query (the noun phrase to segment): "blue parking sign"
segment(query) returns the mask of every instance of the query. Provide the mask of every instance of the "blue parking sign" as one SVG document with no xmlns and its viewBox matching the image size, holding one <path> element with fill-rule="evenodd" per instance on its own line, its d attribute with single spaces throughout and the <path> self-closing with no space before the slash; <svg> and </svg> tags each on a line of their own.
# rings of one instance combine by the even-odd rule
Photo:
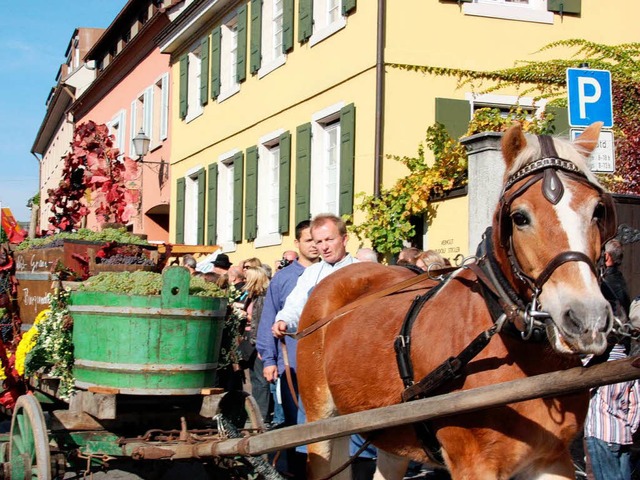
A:
<svg viewBox="0 0 640 480">
<path fill-rule="evenodd" d="M 567 68 L 567 79 L 569 123 L 573 127 L 585 127 L 597 121 L 604 122 L 603 128 L 613 128 L 613 114 L 611 84 L 611 75 L 609 71 L 577 68 Z"/>
</svg>

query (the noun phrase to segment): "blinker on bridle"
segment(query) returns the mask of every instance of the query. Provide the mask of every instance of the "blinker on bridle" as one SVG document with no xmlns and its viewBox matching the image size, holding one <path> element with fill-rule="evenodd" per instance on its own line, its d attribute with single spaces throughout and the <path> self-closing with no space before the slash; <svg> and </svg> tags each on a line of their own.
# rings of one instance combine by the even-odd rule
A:
<svg viewBox="0 0 640 480">
<path fill-rule="evenodd" d="M 502 192 L 498 222 L 501 246 L 507 250 L 507 255 L 514 275 L 527 285 L 532 292 L 532 299 L 525 313 L 525 321 L 528 331 L 521 333 L 525 340 L 532 334 L 535 325 L 549 318 L 548 314 L 540 309 L 538 299 L 543 286 L 557 268 L 568 262 L 585 262 L 597 277 L 596 265 L 584 252 L 572 251 L 561 252 L 550 261 L 536 279 L 525 274 L 518 262 L 513 249 L 512 228 L 510 214 L 510 207 L 514 200 L 523 194 L 532 186 L 541 180 L 542 193 L 546 200 L 555 205 L 560 201 L 564 193 L 564 187 L 557 172 L 561 171 L 572 178 L 599 191 L 604 210 L 604 217 L 600 226 L 602 249 L 606 241 L 614 236 L 616 228 L 615 211 L 611 196 L 589 180 L 583 172 L 571 161 L 560 158 L 555 148 L 552 137 L 539 134 L 538 138 L 541 149 L 541 158 L 529 163 L 508 178 Z M 517 183 L 524 179 L 528 179 L 508 197 L 507 192 Z"/>
</svg>

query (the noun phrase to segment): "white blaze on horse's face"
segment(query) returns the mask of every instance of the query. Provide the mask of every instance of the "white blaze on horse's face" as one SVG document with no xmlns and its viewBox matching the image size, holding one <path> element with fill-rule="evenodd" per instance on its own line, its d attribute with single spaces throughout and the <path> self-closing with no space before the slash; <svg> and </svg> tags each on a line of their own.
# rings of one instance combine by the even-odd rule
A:
<svg viewBox="0 0 640 480">
<path fill-rule="evenodd" d="M 555 206 L 542 193 L 541 181 L 529 188 L 511 204 L 510 212 L 514 253 L 524 273 L 532 279 L 537 279 L 553 259 L 564 252 L 580 252 L 596 263 L 599 257 L 601 248 L 600 231 L 597 218 L 600 201 L 600 193 L 595 187 L 576 180 L 562 172 L 558 172 L 565 191 Z M 552 320 L 547 322 L 547 333 L 554 350 L 563 353 L 602 353 L 606 347 L 606 336 L 612 325 L 612 314 L 610 306 L 602 294 L 596 277 L 589 264 L 583 261 L 569 261 L 556 268 L 542 287 L 539 299 L 543 310 L 551 316 Z M 580 167 L 584 166 L 584 162 L 574 147 L 567 143 L 563 144 L 556 141 L 556 148 L 560 157 L 570 160 Z M 597 132 L 591 131 L 587 134 L 597 136 Z"/>
</svg>

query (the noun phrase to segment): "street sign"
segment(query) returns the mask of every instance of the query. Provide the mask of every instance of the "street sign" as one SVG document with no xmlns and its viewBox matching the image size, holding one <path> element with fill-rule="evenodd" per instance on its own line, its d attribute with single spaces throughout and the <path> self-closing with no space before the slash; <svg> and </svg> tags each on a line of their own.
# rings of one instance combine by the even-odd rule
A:
<svg viewBox="0 0 640 480">
<path fill-rule="evenodd" d="M 588 163 L 591 171 L 595 173 L 613 173 L 615 169 L 614 142 L 613 132 L 609 130 L 601 130 L 598 143 L 588 159 Z M 575 140 L 585 129 L 570 129 L 571 140 Z"/>
<path fill-rule="evenodd" d="M 613 115 L 611 85 L 611 72 L 604 70 L 597 70 L 577 68 L 567 68 L 567 75 L 569 123 L 571 127 L 585 127 L 597 121 L 605 122 L 603 128 L 613 128 Z"/>
</svg>

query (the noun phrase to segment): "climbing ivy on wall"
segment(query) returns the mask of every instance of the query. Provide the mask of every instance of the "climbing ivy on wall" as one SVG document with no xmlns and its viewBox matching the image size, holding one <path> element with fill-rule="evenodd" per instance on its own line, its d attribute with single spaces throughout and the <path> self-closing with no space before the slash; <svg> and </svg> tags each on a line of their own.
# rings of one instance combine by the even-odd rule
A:
<svg viewBox="0 0 640 480">
<path fill-rule="evenodd" d="M 535 100 L 546 99 L 551 107 L 566 107 L 566 69 L 587 65 L 592 69 L 610 70 L 612 78 L 616 171 L 612 174 L 600 175 L 600 181 L 614 193 L 640 194 L 640 71 L 638 64 L 640 58 L 640 43 L 613 45 L 598 44 L 581 39 L 570 39 L 550 43 L 541 48 L 539 52 L 556 51 L 561 53 L 560 58 L 543 61 L 519 61 L 511 68 L 488 71 L 478 71 L 406 64 L 389 64 L 391 68 L 431 75 L 457 78 L 458 88 L 465 88 L 477 93 L 488 93 L 505 89 L 516 90 L 520 96 L 532 96 Z M 360 204 L 355 207 L 364 213 L 366 219 L 350 229 L 361 239 L 368 238 L 376 250 L 387 255 L 401 251 L 403 243 L 416 235 L 409 218 L 414 215 L 424 215 L 428 224 L 435 213 L 431 202 L 436 197 L 466 184 L 467 174 L 466 152 L 457 139 L 449 138 L 442 125 L 436 124 L 428 127 L 425 141 L 419 145 L 417 157 L 390 157 L 405 165 L 409 171 L 408 175 L 400 179 L 389 189 L 383 189 L 378 197 L 359 194 Z M 525 112 L 516 107 L 505 119 L 498 110 L 484 109 L 476 111 L 465 136 L 484 131 L 504 131 L 514 120 L 523 122 L 525 131 L 536 133 L 554 133 L 552 125 L 553 116 L 548 109 L 540 118 L 529 120 Z"/>
</svg>

